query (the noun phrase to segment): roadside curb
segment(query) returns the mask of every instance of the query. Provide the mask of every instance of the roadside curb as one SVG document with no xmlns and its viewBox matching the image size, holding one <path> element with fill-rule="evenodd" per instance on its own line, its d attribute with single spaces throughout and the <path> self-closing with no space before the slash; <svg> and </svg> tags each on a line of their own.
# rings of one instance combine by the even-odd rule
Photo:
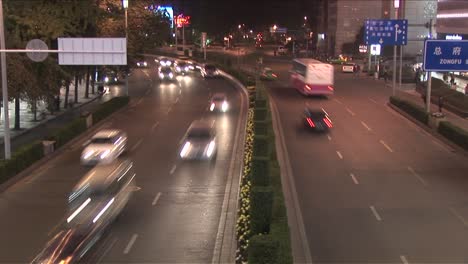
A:
<svg viewBox="0 0 468 264">
<path fill-rule="evenodd" d="M 387 102 L 387 106 L 409 120 L 428 133 L 453 149 L 452 152 L 461 154 L 462 155 L 468 157 L 468 151 L 465 150 L 448 139 L 441 135 L 434 129 L 433 129 L 417 120 L 405 112 L 400 109 L 389 102 Z"/>
<path fill-rule="evenodd" d="M 97 130 L 105 123 L 114 117 L 114 115 L 125 111 L 132 107 L 130 105 L 131 100 L 127 105 L 109 115 L 109 116 L 101 120 L 97 123 L 92 126 L 81 134 L 72 139 L 56 150 L 50 154 L 45 156 L 31 165 L 27 168 L 8 180 L 2 184 L 0 184 L 0 193 L 2 193 L 14 185 L 22 180 L 26 179 L 34 171 L 45 165 L 48 162 L 58 157 L 62 153 L 78 142 L 82 140 L 86 137 L 93 133 Z"/>
<path fill-rule="evenodd" d="M 279 131 L 281 131 L 280 124 L 280 116 L 273 99 L 270 94 L 268 94 L 270 105 L 272 119 L 272 123 L 275 136 L 275 142 L 278 162 L 280 166 L 280 170 L 282 186 L 286 207 L 288 221 L 288 225 L 290 229 L 291 246 L 294 263 L 312 263 L 312 259 L 308 242 L 306 235 L 302 212 L 300 207 L 294 180 L 292 173 L 292 169 L 289 160 L 286 143 L 284 138 L 284 134 Z"/>
</svg>

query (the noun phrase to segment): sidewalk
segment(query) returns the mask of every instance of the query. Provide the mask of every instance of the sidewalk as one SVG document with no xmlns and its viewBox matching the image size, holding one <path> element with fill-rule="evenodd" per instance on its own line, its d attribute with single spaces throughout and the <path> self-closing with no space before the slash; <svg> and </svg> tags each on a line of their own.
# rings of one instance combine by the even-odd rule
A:
<svg viewBox="0 0 468 264">
<path fill-rule="evenodd" d="M 11 150 L 12 154 L 16 150 L 24 145 L 32 142 L 36 140 L 41 140 L 55 130 L 61 127 L 75 118 L 80 116 L 81 113 L 86 111 L 90 112 L 97 108 L 102 103 L 116 96 L 113 92 L 107 94 L 100 98 L 97 93 L 91 95 L 91 86 L 89 90 L 89 98 L 84 98 L 85 92 L 85 83 L 83 82 L 78 88 L 78 103 L 66 109 L 63 108 L 65 96 L 65 88 L 62 88 L 60 92 L 61 107 L 59 112 L 55 112 L 52 116 L 45 108 L 45 104 L 41 103 L 41 108 L 38 107 L 37 121 L 33 121 L 33 115 L 27 102 L 21 102 L 20 107 L 20 130 L 14 130 L 14 102 L 10 102 L 9 107 L 10 120 Z M 4 141 L 3 137 L 4 133 L 3 124 L 3 114 L 0 123 L 0 158 L 4 159 Z M 74 102 L 74 85 L 70 86 L 69 98 L 69 102 Z M 42 117 L 41 112 L 48 113 Z"/>
<path fill-rule="evenodd" d="M 397 89 L 397 96 L 403 99 L 410 101 L 415 104 L 425 109 L 425 104 L 421 97 L 420 93 L 415 90 L 415 84 L 406 84 L 402 85 L 402 89 Z M 465 119 L 443 108 L 441 109 L 445 116 L 445 120 L 450 122 L 468 132 L 468 119 Z M 432 114 L 439 111 L 438 105 L 431 102 L 431 108 L 430 110 Z M 387 83 L 387 87 L 390 85 L 390 89 L 392 85 Z"/>
</svg>

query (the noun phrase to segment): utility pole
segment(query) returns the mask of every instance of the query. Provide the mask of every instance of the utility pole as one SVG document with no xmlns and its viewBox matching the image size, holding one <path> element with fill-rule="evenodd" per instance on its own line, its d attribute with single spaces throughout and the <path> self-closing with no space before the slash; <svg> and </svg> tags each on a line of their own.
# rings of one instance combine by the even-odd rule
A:
<svg viewBox="0 0 468 264">
<path fill-rule="evenodd" d="M 7 75 L 6 52 L 1 52 L 0 56 L 1 64 L 2 87 L 2 91 L 4 112 L 4 141 L 5 155 L 5 159 L 11 159 L 10 134 L 9 114 L 8 103 L 8 98 Z M 4 1 L 0 0 L 0 49 L 4 50 L 6 49 L 5 40 L 4 26 L 3 11 L 3 2 Z"/>
<path fill-rule="evenodd" d="M 404 46 L 402 45 L 400 45 L 400 52 L 399 69 L 399 89 L 401 89 L 402 83 L 402 64 L 403 50 Z M 404 19 L 405 15 L 404 9 L 405 10 L 404 6 L 405 6 L 404 0 L 399 0 L 400 2 L 400 14 L 401 19 Z"/>
<path fill-rule="evenodd" d="M 432 76 L 432 72 L 430 71 L 427 72 L 428 76 L 426 94 L 426 112 L 429 113 L 430 113 L 431 97 Z M 429 25 L 429 32 L 430 40 L 432 37 L 432 25 L 433 21 L 431 18 Z"/>
</svg>

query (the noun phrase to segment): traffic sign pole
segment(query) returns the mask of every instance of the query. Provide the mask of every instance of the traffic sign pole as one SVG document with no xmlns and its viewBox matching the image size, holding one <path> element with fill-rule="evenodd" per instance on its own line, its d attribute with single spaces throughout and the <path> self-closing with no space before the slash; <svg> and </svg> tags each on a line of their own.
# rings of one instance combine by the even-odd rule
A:
<svg viewBox="0 0 468 264">
<path fill-rule="evenodd" d="M 428 73 L 428 77 L 426 93 L 426 112 L 429 113 L 430 113 L 431 95 L 432 77 L 432 72 L 429 71 Z"/>
</svg>

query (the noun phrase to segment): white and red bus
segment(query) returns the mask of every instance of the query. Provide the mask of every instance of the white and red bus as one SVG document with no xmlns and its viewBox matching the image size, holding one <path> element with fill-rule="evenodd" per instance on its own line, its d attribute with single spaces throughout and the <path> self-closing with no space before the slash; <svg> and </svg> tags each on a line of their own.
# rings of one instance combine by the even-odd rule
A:
<svg viewBox="0 0 468 264">
<path fill-rule="evenodd" d="M 334 95 L 334 67 L 330 64 L 321 62 L 317 60 L 311 59 L 302 58 L 300 59 L 294 59 L 292 63 L 291 78 L 291 85 L 301 93 L 305 95 Z"/>
</svg>

